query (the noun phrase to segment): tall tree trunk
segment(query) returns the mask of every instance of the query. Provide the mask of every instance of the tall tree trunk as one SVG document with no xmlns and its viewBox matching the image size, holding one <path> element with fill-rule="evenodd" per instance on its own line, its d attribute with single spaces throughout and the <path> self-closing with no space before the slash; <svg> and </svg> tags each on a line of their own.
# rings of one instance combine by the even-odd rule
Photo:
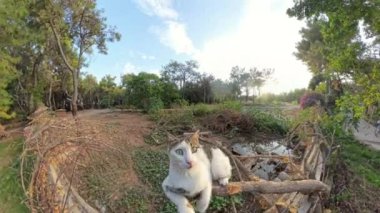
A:
<svg viewBox="0 0 380 213">
<path fill-rule="evenodd" d="M 247 85 L 245 91 L 246 89 L 246 102 L 248 102 L 249 94 L 249 89 Z"/>
<path fill-rule="evenodd" d="M 29 99 L 28 108 L 29 113 L 33 113 L 36 109 L 36 105 L 35 103 L 36 101 L 34 95 L 36 87 L 37 89 L 38 81 L 38 77 L 37 73 L 39 62 L 39 57 L 37 57 L 37 58 L 33 65 L 32 76 L 32 88 L 31 93 Z"/>
<path fill-rule="evenodd" d="M 52 97 L 52 84 L 53 80 L 51 79 L 49 87 L 49 90 L 48 103 L 50 110 L 53 110 L 52 103 L 52 99 L 51 101 Z"/>
<path fill-rule="evenodd" d="M 55 95 L 53 95 L 53 100 L 52 98 L 53 104 L 53 109 L 56 110 L 57 108 L 56 102 L 55 99 Z"/>
<path fill-rule="evenodd" d="M 72 99 L 72 114 L 75 118 L 77 115 L 78 106 L 77 108 L 78 93 L 78 86 L 79 74 L 79 70 L 77 70 L 72 73 L 73 79 L 73 85 L 74 93 Z"/>
<path fill-rule="evenodd" d="M 206 89 L 204 86 L 203 93 L 203 102 L 206 103 Z"/>
</svg>

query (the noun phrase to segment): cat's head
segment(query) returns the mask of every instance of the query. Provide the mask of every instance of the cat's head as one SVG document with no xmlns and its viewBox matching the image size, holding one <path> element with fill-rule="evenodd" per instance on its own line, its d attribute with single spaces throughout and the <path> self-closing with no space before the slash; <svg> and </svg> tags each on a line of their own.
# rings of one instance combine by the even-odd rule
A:
<svg viewBox="0 0 380 213">
<path fill-rule="evenodd" d="M 195 166 L 198 162 L 197 163 L 197 159 L 194 154 L 197 152 L 200 147 L 199 140 L 199 130 L 190 136 L 186 137 L 182 140 L 174 142 L 169 145 L 169 154 L 171 162 L 179 166 L 180 168 L 185 169 L 190 169 Z"/>
</svg>

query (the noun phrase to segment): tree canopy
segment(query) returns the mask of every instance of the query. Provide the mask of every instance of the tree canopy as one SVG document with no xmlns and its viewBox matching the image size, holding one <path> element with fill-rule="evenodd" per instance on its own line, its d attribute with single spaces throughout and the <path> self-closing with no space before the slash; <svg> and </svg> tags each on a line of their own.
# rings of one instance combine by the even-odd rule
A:
<svg viewBox="0 0 380 213">
<path fill-rule="evenodd" d="M 323 74 L 327 87 L 327 103 L 337 103 L 340 109 L 353 110 L 357 118 L 363 115 L 367 109 L 373 106 L 379 106 L 380 98 L 380 54 L 379 50 L 380 44 L 380 2 L 376 0 L 363 1 L 359 0 L 347 1 L 307 0 L 305 1 L 296 1 L 293 7 L 288 9 L 287 13 L 292 17 L 300 19 L 306 19 L 308 23 L 307 27 L 301 30 L 302 39 L 297 45 L 297 51 L 296 56 L 307 64 L 312 72 L 316 75 Z"/>
</svg>

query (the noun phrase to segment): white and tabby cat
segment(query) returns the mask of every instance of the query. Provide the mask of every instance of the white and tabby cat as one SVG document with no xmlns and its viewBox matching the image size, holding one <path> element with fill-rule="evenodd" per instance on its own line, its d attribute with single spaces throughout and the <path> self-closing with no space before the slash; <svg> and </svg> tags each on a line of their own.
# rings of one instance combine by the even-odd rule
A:
<svg viewBox="0 0 380 213">
<path fill-rule="evenodd" d="M 212 186 L 212 181 L 217 180 L 222 185 L 226 185 L 231 177 L 231 172 L 232 168 L 228 157 L 218 148 L 211 148 L 211 161 L 208 157 L 203 146 L 199 144 L 199 129 L 197 132 L 181 141 L 173 143 L 169 146 L 169 156 L 170 160 L 169 173 L 168 175 L 162 184 L 163 189 L 166 195 L 177 207 L 178 212 L 183 213 L 193 213 L 194 209 L 187 198 L 196 198 L 196 210 L 200 212 L 205 212 L 208 207 L 211 198 Z"/>
</svg>

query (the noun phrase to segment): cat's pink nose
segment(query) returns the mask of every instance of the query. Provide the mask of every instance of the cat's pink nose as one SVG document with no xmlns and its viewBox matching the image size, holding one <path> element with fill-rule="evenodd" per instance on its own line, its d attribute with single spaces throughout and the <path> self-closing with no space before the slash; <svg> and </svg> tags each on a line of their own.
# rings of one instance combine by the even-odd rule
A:
<svg viewBox="0 0 380 213">
<path fill-rule="evenodd" d="M 191 161 L 186 161 L 188 169 L 192 168 L 193 166 L 193 162 Z"/>
</svg>

